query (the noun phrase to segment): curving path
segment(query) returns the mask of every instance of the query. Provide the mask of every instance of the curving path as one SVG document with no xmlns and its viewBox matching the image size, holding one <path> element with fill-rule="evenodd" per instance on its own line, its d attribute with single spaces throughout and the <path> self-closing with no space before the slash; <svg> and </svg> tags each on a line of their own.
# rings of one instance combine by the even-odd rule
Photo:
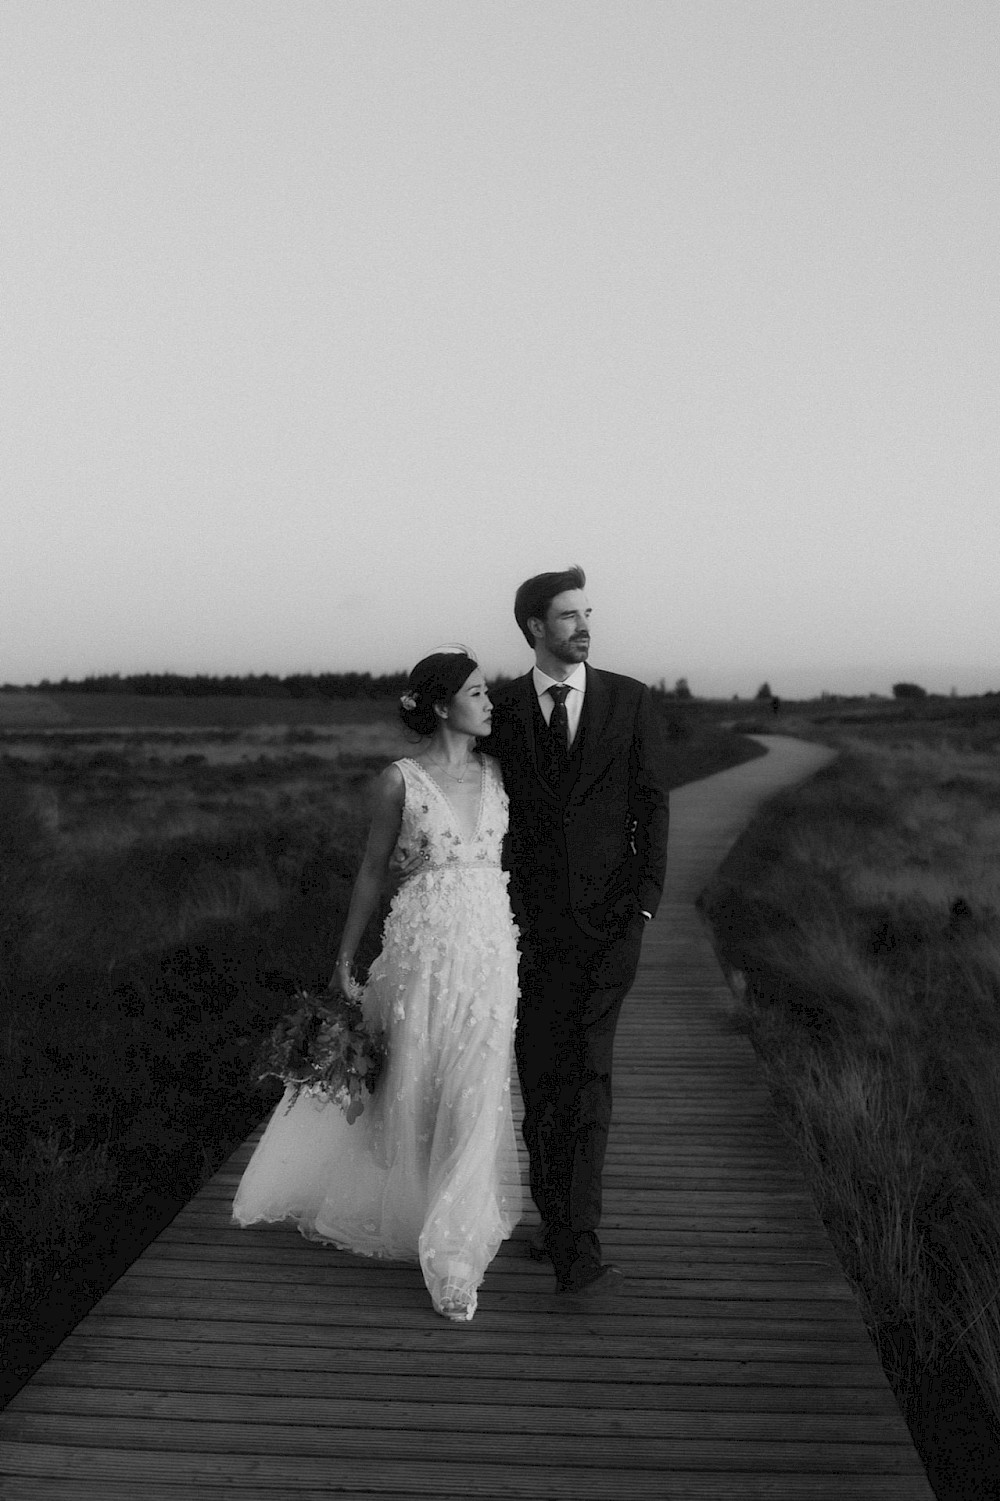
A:
<svg viewBox="0 0 1000 1501">
<path fill-rule="evenodd" d="M 628 1293 L 605 1310 L 570 1316 L 550 1293 L 550 1275 L 511 1241 L 489 1271 L 476 1318 L 470 1326 L 450 1326 L 430 1313 L 418 1272 L 316 1250 L 290 1231 L 233 1232 L 228 1203 L 252 1143 L 245 1144 L 77 1328 L 0 1417 L 0 1493 L 6 1501 L 189 1501 L 189 1497 L 265 1501 L 353 1497 L 655 1498 L 659 1501 L 837 1500 L 932 1501 L 931 1491 L 760 1079 L 752 1048 L 732 1024 L 734 1006 L 692 902 L 760 801 L 816 770 L 828 753 L 780 737 L 765 737 L 769 755 L 674 793 L 670 882 L 619 1030 L 615 1124 L 607 1170 L 604 1244 L 628 1272 Z"/>
<path fill-rule="evenodd" d="M 757 735 L 750 737 L 767 749 L 767 755 L 750 760 L 728 771 L 686 785 L 671 794 L 671 825 L 667 884 L 664 893 L 664 904 L 687 906 L 694 902 L 758 808 L 777 793 L 808 779 L 834 758 L 834 752 L 823 746 L 779 735 Z"/>
</svg>

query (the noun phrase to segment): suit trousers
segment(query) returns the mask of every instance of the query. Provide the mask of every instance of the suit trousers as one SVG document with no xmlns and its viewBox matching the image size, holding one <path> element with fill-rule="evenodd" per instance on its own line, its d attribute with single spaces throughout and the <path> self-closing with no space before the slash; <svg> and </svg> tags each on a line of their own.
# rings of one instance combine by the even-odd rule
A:
<svg viewBox="0 0 1000 1501">
<path fill-rule="evenodd" d="M 602 1211 L 602 1175 L 612 1111 L 612 1070 L 615 1031 L 621 1007 L 634 978 L 641 948 L 643 920 L 639 914 L 619 937 L 606 942 L 584 934 L 569 914 L 556 914 L 528 925 L 521 939 L 520 1000 L 515 1050 L 525 1112 L 522 1129 L 528 1153 L 531 1194 L 543 1220 L 547 1245 L 561 1288 L 588 1281 L 602 1261 L 597 1231 Z"/>
</svg>

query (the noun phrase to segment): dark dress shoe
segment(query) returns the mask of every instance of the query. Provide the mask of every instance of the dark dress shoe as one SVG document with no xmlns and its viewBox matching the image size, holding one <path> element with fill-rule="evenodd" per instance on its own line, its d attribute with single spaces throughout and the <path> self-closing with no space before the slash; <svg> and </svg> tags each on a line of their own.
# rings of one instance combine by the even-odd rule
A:
<svg viewBox="0 0 1000 1501">
<path fill-rule="evenodd" d="M 615 1295 L 623 1289 L 625 1279 L 622 1269 L 614 1263 L 606 1263 L 593 1268 L 591 1272 L 573 1281 L 559 1286 L 556 1291 L 565 1296 L 569 1307 L 577 1306 L 582 1307 Z"/>
</svg>

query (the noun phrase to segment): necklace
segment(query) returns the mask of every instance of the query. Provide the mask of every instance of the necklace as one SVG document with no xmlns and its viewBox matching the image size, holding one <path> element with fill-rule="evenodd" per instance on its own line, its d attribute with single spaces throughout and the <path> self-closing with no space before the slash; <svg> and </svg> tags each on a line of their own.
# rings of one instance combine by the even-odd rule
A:
<svg viewBox="0 0 1000 1501">
<path fill-rule="evenodd" d="M 462 775 L 458 776 L 451 772 L 441 763 L 428 758 L 429 764 L 437 767 L 447 776 L 452 780 L 458 783 L 464 783 L 470 770 L 474 764 L 471 760 L 467 763 L 466 768 Z"/>
</svg>

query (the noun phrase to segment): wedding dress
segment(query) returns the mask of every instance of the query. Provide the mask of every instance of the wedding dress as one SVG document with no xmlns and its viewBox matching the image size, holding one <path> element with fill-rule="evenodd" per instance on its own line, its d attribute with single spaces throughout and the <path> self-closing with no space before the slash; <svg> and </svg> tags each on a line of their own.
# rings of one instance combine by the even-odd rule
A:
<svg viewBox="0 0 1000 1501">
<path fill-rule="evenodd" d="M 385 921 L 382 951 L 372 966 L 361 1000 L 367 1021 L 387 1032 L 387 1061 L 374 1096 L 352 1125 L 337 1106 L 303 1094 L 289 1110 L 290 1089 L 278 1105 L 242 1177 L 232 1214 L 241 1227 L 265 1221 L 293 1221 L 305 1237 L 369 1256 L 418 1261 L 435 1308 L 451 1318 L 472 1319 L 485 1269 L 520 1217 L 521 1196 L 509 1085 L 517 996 L 517 938 L 499 855 L 507 823 L 507 799 L 495 761 L 483 755 L 478 819 L 466 836 L 446 795 L 423 768 L 409 757 L 397 762 L 406 791 L 397 854 L 425 848 L 427 863 L 399 887 Z"/>
</svg>

